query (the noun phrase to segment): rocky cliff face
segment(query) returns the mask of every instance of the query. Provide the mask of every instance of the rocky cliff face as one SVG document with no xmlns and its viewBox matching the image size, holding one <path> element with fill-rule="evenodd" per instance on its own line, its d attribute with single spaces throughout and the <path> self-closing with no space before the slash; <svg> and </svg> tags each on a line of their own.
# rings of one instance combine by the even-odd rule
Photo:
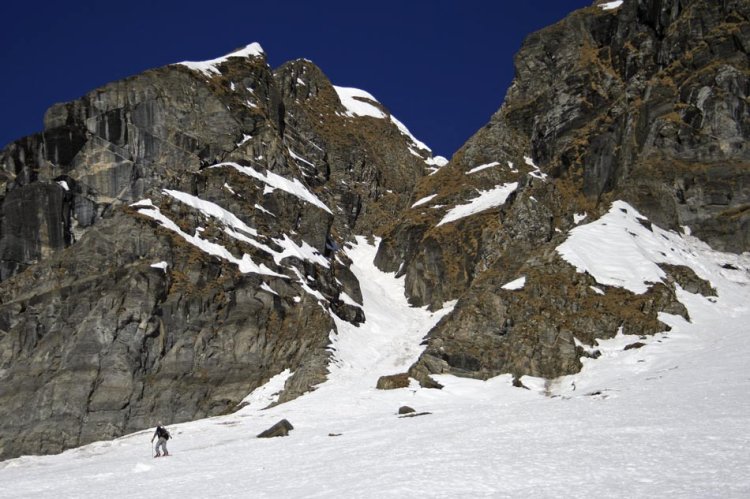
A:
<svg viewBox="0 0 750 499">
<path fill-rule="evenodd" d="M 12 143 L 0 153 L 0 378 L 0 459 L 25 453 L 47 453 L 153 425 L 155 417 L 177 422 L 231 411 L 253 389 L 287 368 L 291 373 L 280 400 L 292 399 L 326 379 L 329 335 L 335 333 L 332 313 L 354 323 L 364 321 L 359 288 L 344 256 L 336 257 L 330 249 L 343 243 L 354 233 L 372 233 L 392 223 L 407 201 L 417 178 L 428 172 L 431 155 L 383 106 L 361 90 L 335 88 L 312 62 L 297 60 L 272 71 L 259 45 L 254 44 L 215 61 L 170 65 L 96 89 L 77 101 L 54 106 L 45 115 L 45 132 Z"/>
<path fill-rule="evenodd" d="M 596 338 L 612 336 L 620 329 L 643 335 L 665 329 L 656 317 L 660 309 L 685 314 L 675 297 L 672 277 L 639 295 L 613 287 L 599 294 L 590 275 L 577 273 L 556 250 L 578 223 L 599 218 L 617 198 L 625 200 L 662 228 L 689 230 L 718 249 L 740 252 L 750 249 L 750 207 L 748 139 L 750 1 L 713 2 L 666 0 L 630 0 L 592 5 L 527 38 L 515 60 L 517 75 L 499 112 L 461 148 L 444 169 L 419 181 L 404 220 L 388 233 L 376 259 L 381 269 L 405 273 L 409 299 L 415 304 L 436 307 L 449 300 L 459 300 L 454 311 L 431 332 L 424 355 L 410 373 L 430 385 L 429 374 L 444 372 L 484 378 L 506 372 L 552 377 L 580 370 L 579 359 Z M 521 275 L 526 279 L 522 289 L 503 288 Z"/>
</svg>

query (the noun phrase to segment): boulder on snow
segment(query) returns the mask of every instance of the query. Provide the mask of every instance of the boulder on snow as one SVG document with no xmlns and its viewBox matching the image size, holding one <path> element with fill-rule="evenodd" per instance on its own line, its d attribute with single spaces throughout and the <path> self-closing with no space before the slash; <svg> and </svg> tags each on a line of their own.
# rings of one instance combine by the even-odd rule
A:
<svg viewBox="0 0 750 499">
<path fill-rule="evenodd" d="M 633 349 L 639 349 L 645 346 L 646 345 L 642 342 L 637 342 L 626 345 L 624 348 L 625 351 Z"/>
<path fill-rule="evenodd" d="M 399 374 L 382 376 L 378 379 L 376 387 L 378 389 L 385 390 L 389 390 L 402 388 L 406 388 L 410 385 L 409 376 L 407 373 L 403 373 Z"/>
<path fill-rule="evenodd" d="M 288 436 L 289 431 L 294 429 L 287 419 L 283 419 L 268 429 L 257 435 L 257 438 L 268 438 L 284 436 Z"/>
<path fill-rule="evenodd" d="M 399 408 L 398 413 L 400 415 L 412 413 L 416 412 L 415 409 L 412 408 L 408 406 L 403 406 Z"/>
</svg>

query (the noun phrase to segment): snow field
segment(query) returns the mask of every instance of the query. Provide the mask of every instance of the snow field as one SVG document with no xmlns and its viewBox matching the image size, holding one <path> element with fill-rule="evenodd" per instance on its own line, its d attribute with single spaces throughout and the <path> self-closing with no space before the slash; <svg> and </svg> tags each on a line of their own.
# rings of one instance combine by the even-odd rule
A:
<svg viewBox="0 0 750 499">
<path fill-rule="evenodd" d="M 560 497 L 748 497 L 750 493 L 750 436 L 750 377 L 748 373 L 750 308 L 748 297 L 750 256 L 717 253 L 692 238 L 678 238 L 695 271 L 714 285 L 719 297 L 711 299 L 679 291 L 693 322 L 662 314 L 672 330 L 647 339 L 619 335 L 596 346 L 603 354 L 598 360 L 585 359 L 582 373 L 550 381 L 522 378 L 529 391 L 512 387 L 509 375 L 482 381 L 445 376 L 436 377 L 445 389 L 431 390 L 416 387 L 382 392 L 373 388 L 379 375 L 401 373 L 420 352 L 420 339 L 451 307 L 431 315 L 427 310 L 409 308 L 403 296 L 403 280 L 378 271 L 371 263 L 376 250 L 362 239 L 349 253 L 362 288 L 367 322 L 359 327 L 337 322 L 338 333 L 332 333 L 333 361 L 329 380 L 297 400 L 262 411 L 290 373 L 285 371 L 249 396 L 251 405 L 232 415 L 169 426 L 175 438 L 169 442 L 172 458 L 151 459 L 151 430 L 45 457 L 24 457 L 0 463 L 0 497 L 238 497 Z M 284 417 L 295 426 L 289 437 L 264 440 L 253 437 Z M 599 239 L 600 267 L 618 273 L 617 251 Z M 398 418 L 395 411 L 403 404 L 432 414 L 411 418 Z M 662 234 L 648 231 L 640 236 L 655 244 Z M 646 343 L 641 349 L 622 350 L 636 340 Z M 570 244 L 570 254 L 586 247 Z"/>
</svg>

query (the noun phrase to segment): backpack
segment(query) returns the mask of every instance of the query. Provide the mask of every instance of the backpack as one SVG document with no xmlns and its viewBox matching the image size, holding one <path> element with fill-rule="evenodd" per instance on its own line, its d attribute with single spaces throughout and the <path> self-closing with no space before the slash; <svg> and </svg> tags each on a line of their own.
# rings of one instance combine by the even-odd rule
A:
<svg viewBox="0 0 750 499">
<path fill-rule="evenodd" d="M 171 436 L 168 431 L 164 428 L 160 426 L 158 426 L 156 432 L 158 437 L 161 438 L 168 440 Z"/>
</svg>

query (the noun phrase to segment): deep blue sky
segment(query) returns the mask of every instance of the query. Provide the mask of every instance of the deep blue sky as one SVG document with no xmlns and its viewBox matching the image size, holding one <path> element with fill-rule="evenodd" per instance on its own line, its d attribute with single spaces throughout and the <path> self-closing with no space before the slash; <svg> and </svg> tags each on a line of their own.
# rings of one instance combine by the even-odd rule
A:
<svg viewBox="0 0 750 499">
<path fill-rule="evenodd" d="M 293 58 L 311 58 L 336 85 L 357 87 L 369 91 L 436 153 L 449 157 L 498 109 L 513 75 L 513 56 L 526 35 L 564 17 L 570 11 L 592 4 L 592 0 L 521 0 L 347 1 L 279 0 L 249 1 L 110 1 L 72 2 L 19 0 L 4 3 L 0 36 L 0 147 L 19 137 L 41 131 L 44 111 L 53 103 L 72 100 L 101 85 L 151 68 L 185 60 L 210 60 L 256 40 L 264 47 L 273 68 Z"/>
</svg>

